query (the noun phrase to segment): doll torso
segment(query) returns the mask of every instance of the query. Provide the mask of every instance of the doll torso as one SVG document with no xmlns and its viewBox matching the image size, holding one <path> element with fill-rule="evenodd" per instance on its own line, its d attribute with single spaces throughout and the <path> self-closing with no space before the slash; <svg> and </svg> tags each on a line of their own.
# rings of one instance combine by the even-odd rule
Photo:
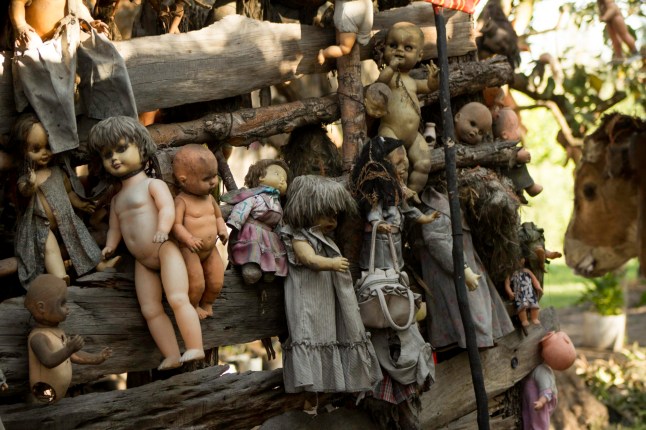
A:
<svg viewBox="0 0 646 430">
<path fill-rule="evenodd" d="M 524 270 L 516 270 L 511 277 L 511 283 L 514 294 L 514 303 L 517 309 L 532 308 L 538 308 L 538 300 L 532 284 L 532 280 L 530 274 Z"/>
<path fill-rule="evenodd" d="M 45 328 L 35 328 L 30 332 L 28 340 L 29 377 L 30 387 L 33 388 L 36 383 L 44 383 L 52 387 L 56 396 L 56 401 L 64 397 L 72 378 L 72 364 L 69 358 L 59 365 L 50 369 L 41 364 L 30 346 L 30 341 L 34 335 L 39 334 L 46 336 L 53 347 L 54 351 L 63 348 L 66 337 L 64 333 L 60 328 L 51 327 Z"/>
<path fill-rule="evenodd" d="M 217 217 L 215 211 L 213 197 L 209 194 L 207 199 L 197 199 L 184 193 L 180 193 L 175 199 L 181 199 L 185 201 L 185 208 L 183 224 L 190 233 L 195 237 L 202 239 L 203 243 L 202 249 L 198 253 L 201 259 L 207 256 L 214 247 L 218 237 L 218 230 L 216 222 Z"/>
<path fill-rule="evenodd" d="M 67 0 L 27 0 L 25 8 L 25 19 L 27 23 L 31 25 L 39 36 L 44 40 L 51 36 L 57 23 L 66 15 L 67 4 Z"/>
<path fill-rule="evenodd" d="M 416 81 L 406 73 L 396 72 L 389 83 L 392 94 L 388 101 L 388 111 L 381 121 L 379 129 L 379 135 L 396 138 L 404 141 L 405 148 L 410 147 L 417 137 L 419 133 L 420 113 L 419 101 L 415 90 L 416 86 Z"/>
</svg>

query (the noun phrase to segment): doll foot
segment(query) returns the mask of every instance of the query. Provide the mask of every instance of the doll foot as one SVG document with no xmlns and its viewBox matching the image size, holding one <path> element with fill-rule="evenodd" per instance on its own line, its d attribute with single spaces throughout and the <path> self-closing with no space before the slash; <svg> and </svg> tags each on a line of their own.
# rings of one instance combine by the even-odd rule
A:
<svg viewBox="0 0 646 430">
<path fill-rule="evenodd" d="M 200 320 L 204 319 L 208 317 L 212 317 L 213 314 L 212 305 L 210 306 L 204 306 L 206 307 L 198 306 L 196 309 L 198 316 Z"/>
<path fill-rule="evenodd" d="M 71 280 L 69 275 L 66 275 L 61 278 L 62 279 L 63 279 L 68 287 L 70 286 Z"/>
<path fill-rule="evenodd" d="M 97 272 L 112 272 L 116 271 L 115 268 L 117 264 L 121 261 L 122 257 L 120 256 L 116 256 L 108 260 L 99 262 L 96 267 Z"/>
<path fill-rule="evenodd" d="M 533 319 L 532 321 L 531 319 L 531 323 L 535 325 L 539 325 L 541 324 L 540 320 L 536 319 Z"/>
<path fill-rule="evenodd" d="M 242 266 L 242 275 L 244 282 L 248 285 L 255 284 L 260 280 L 262 276 L 262 272 L 260 268 L 257 264 L 249 263 Z"/>
<path fill-rule="evenodd" d="M 201 360 L 205 358 L 205 355 L 204 350 L 200 349 L 190 349 L 186 351 L 185 351 L 183 355 L 181 357 L 179 362 L 184 363 L 197 360 Z"/>
<path fill-rule="evenodd" d="M 181 366 L 182 366 L 181 359 L 182 358 L 176 357 L 166 357 L 160 364 L 157 369 L 161 371 L 164 370 L 168 370 L 177 368 Z"/>
<path fill-rule="evenodd" d="M 320 49 L 317 58 L 319 64 L 322 65 L 323 65 L 325 61 L 324 50 L 322 49 Z"/>
<path fill-rule="evenodd" d="M 539 194 L 543 191 L 543 186 L 539 184 L 535 183 L 529 187 L 525 188 L 525 191 L 532 197 L 534 197 Z"/>
</svg>

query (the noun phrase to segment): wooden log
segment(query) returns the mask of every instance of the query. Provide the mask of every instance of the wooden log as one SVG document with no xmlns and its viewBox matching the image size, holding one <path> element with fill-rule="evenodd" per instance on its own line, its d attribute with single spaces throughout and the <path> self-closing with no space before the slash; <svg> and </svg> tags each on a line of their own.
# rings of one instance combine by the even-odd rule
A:
<svg viewBox="0 0 646 430">
<path fill-rule="evenodd" d="M 464 168 L 480 166 L 491 167 L 508 167 L 511 160 L 515 160 L 518 149 L 518 142 L 514 141 L 498 141 L 494 142 L 489 142 L 476 145 L 470 145 L 456 144 L 456 164 L 458 168 Z M 445 167 L 444 152 L 444 147 L 436 147 L 431 152 L 431 173 L 436 172 L 443 171 Z"/>
<path fill-rule="evenodd" d="M 296 79 L 301 75 L 329 71 L 329 66 L 323 67 L 317 63 L 318 50 L 335 43 L 334 29 L 321 29 L 310 25 L 280 24 L 254 20 L 238 15 L 230 15 L 216 23 L 197 31 L 177 35 L 171 34 L 138 38 L 113 43 L 126 61 L 139 113 L 194 102 L 220 99 L 248 93 L 254 90 Z M 407 20 L 421 26 L 425 34 L 425 59 L 437 56 L 433 13 L 431 4 L 417 3 L 410 6 L 376 14 L 373 29 L 374 34 L 398 21 Z M 471 15 L 459 12 L 448 13 L 447 31 L 454 36 L 449 41 L 449 56 L 463 55 L 476 49 Z M 11 53 L 5 51 L 0 70 L 0 133 L 7 133 L 16 114 L 13 102 L 10 60 Z M 374 45 L 384 34 L 377 34 L 369 44 L 361 48 L 361 59 L 371 59 Z"/>
<path fill-rule="evenodd" d="M 85 338 L 85 351 L 98 352 L 103 346 L 110 346 L 113 350 L 112 357 L 99 366 L 73 365 L 73 384 L 92 381 L 103 375 L 156 368 L 162 358 L 150 335 L 136 299 L 132 274 L 98 273 L 77 281 L 82 287 L 73 286 L 68 289 L 68 302 L 71 314 L 61 326 L 68 335 L 77 334 Z M 226 345 L 245 343 L 265 337 L 275 336 L 286 331 L 282 285 L 278 283 L 246 286 L 236 272 L 226 271 L 225 276 L 225 285 L 214 306 L 214 317 L 202 320 L 201 325 L 205 349 Z M 0 302 L 0 364 L 8 380 L 9 390 L 0 392 L 0 396 L 23 394 L 28 389 L 27 338 L 30 328 L 30 315 L 23 305 L 23 298 L 19 297 Z M 171 309 L 166 304 L 166 311 L 174 322 Z M 263 288 L 266 293 L 266 301 L 261 298 Z M 181 337 L 176 329 L 177 336 L 181 344 Z"/>
<path fill-rule="evenodd" d="M 363 86 L 361 80 L 361 63 L 359 57 L 359 44 L 356 43 L 349 54 L 338 59 L 338 89 L 337 93 L 340 107 L 343 136 L 342 152 L 343 166 L 344 172 L 349 173 L 357 153 L 360 149 L 367 137 L 365 110 L 363 102 Z"/>
</svg>

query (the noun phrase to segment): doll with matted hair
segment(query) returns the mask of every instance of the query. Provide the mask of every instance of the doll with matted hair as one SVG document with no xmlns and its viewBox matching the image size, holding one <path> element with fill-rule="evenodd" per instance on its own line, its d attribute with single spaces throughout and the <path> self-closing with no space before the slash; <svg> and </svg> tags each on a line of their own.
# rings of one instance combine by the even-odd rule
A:
<svg viewBox="0 0 646 430">
<path fill-rule="evenodd" d="M 351 195 L 342 184 L 331 179 L 313 175 L 295 177 L 288 193 L 283 226 L 281 234 L 286 246 L 289 260 L 289 271 L 285 283 L 285 307 L 289 332 L 289 336 L 283 345 L 284 384 L 286 392 L 358 392 L 369 391 L 382 376 L 378 360 L 362 322 L 349 270 L 349 262 L 341 253 L 333 238 L 338 217 L 346 213 L 356 213 L 356 204 Z"/>
<path fill-rule="evenodd" d="M 285 248 L 276 230 L 283 216 L 283 211 L 280 199 L 287 190 L 290 173 L 286 163 L 282 160 L 265 159 L 255 162 L 249 169 L 245 178 L 245 184 L 247 188 L 231 191 L 221 196 L 221 201 L 234 206 L 226 222 L 232 229 L 228 246 L 229 258 L 232 264 L 241 268 L 243 280 L 248 284 L 255 284 L 262 278 L 266 281 L 272 281 L 275 276 L 286 277 L 288 268 Z"/>
</svg>

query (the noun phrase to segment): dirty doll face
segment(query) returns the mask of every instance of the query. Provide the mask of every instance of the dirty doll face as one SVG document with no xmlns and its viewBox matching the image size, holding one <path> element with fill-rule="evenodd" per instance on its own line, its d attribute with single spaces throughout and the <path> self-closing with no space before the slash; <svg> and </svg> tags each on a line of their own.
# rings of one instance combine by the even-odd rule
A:
<svg viewBox="0 0 646 430">
<path fill-rule="evenodd" d="M 34 123 L 29 132 L 26 139 L 27 148 L 26 149 L 26 157 L 32 162 L 36 168 L 46 167 L 51 159 L 53 154 L 49 146 L 47 133 L 40 123 Z"/>
<path fill-rule="evenodd" d="M 218 185 L 219 181 L 218 174 L 218 168 L 217 163 L 207 163 L 206 160 L 200 160 L 194 168 L 193 168 L 191 173 L 184 176 L 185 180 L 182 182 L 181 186 L 184 191 L 194 195 L 201 196 L 211 194 Z"/>
<path fill-rule="evenodd" d="M 423 40 L 420 40 L 419 32 L 417 28 L 405 28 L 394 28 L 390 30 L 387 36 L 384 52 L 384 58 L 388 64 L 392 64 L 392 60 L 396 58 L 399 70 L 407 71 L 412 69 L 422 58 Z"/>
<path fill-rule="evenodd" d="M 455 130 L 457 138 L 462 142 L 467 144 L 474 145 L 482 142 L 485 136 L 491 133 L 492 125 L 492 121 L 491 114 L 485 105 L 478 106 L 469 104 L 462 108 L 455 117 Z"/>
<path fill-rule="evenodd" d="M 265 175 L 260 178 L 259 183 L 262 185 L 273 187 L 279 191 L 281 195 L 284 195 L 287 189 L 287 172 L 283 168 L 275 164 L 273 164 L 269 166 L 268 165 Z"/>
<path fill-rule="evenodd" d="M 117 177 L 121 177 L 142 168 L 142 162 L 138 147 L 134 144 L 126 141 L 123 137 L 116 146 L 109 148 L 104 148 L 101 152 L 101 157 L 103 161 L 103 165 L 107 172 L 112 175 Z"/>
</svg>

